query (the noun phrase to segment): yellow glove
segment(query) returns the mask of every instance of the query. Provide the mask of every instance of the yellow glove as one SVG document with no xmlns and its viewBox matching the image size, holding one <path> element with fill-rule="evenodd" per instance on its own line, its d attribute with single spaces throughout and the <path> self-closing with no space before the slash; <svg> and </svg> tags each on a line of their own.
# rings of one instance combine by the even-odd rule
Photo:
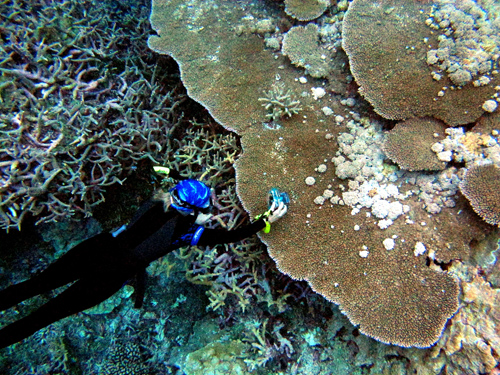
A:
<svg viewBox="0 0 500 375">
<path fill-rule="evenodd" d="M 170 169 L 166 167 L 160 166 L 153 166 L 153 170 L 157 173 L 164 174 L 167 176 L 169 175 L 170 171 Z"/>
</svg>

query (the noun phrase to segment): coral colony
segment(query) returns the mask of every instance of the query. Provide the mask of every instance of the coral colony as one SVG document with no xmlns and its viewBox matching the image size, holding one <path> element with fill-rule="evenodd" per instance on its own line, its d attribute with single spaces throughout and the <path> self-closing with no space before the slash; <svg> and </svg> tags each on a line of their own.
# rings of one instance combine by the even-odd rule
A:
<svg viewBox="0 0 500 375">
<path fill-rule="evenodd" d="M 496 374 L 500 365 L 499 321 L 500 133 L 499 95 L 500 5 L 492 0 L 431 1 L 405 0 L 371 1 L 287 0 L 270 2 L 215 0 L 155 0 L 147 2 L 79 1 L 60 2 L 27 0 L 2 2 L 0 66 L 0 227 L 11 232 L 2 243 L 19 245 L 20 260 L 1 263 L 1 287 L 29 277 L 28 269 L 39 270 L 86 233 L 108 230 L 129 220 L 120 208 L 138 206 L 160 182 L 150 174 L 152 162 L 178 170 L 183 177 L 201 179 L 213 188 L 214 227 L 236 228 L 266 209 L 266 194 L 273 186 L 290 193 L 290 213 L 267 234 L 216 248 L 185 248 L 154 263 L 147 270 L 150 279 L 144 308 L 134 310 L 131 284 L 101 305 L 54 324 L 0 354 L 0 372 L 7 374 L 310 374 Z M 26 245 L 10 239 L 26 227 L 41 234 L 49 242 Z M 0 314 L 2 325 L 40 305 L 37 299 Z M 116 191 L 125 196 L 129 190 L 140 192 L 110 208 Z M 167 177 L 162 181 L 168 189 L 174 182 Z"/>
</svg>

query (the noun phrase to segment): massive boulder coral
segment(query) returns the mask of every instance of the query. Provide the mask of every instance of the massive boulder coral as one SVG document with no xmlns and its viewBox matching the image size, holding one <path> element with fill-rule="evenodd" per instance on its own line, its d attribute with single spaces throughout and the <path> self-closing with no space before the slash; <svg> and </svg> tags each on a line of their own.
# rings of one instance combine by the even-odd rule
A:
<svg viewBox="0 0 500 375">
<path fill-rule="evenodd" d="M 350 115 L 327 95 L 321 97 L 310 95 L 318 89 L 309 82 L 300 83 L 299 73 L 283 56 L 265 50 L 263 40 L 253 35 L 238 34 L 238 25 L 248 12 L 261 19 L 274 19 L 282 16 L 275 10 L 255 7 L 251 1 L 234 2 L 225 0 L 189 2 L 182 0 L 155 0 L 152 7 L 151 22 L 158 35 L 150 37 L 148 45 L 156 51 L 173 56 L 180 66 L 182 79 L 190 96 L 206 107 L 218 122 L 240 134 L 243 153 L 235 164 L 237 175 L 237 190 L 246 210 L 255 215 L 266 209 L 265 198 L 269 189 L 275 186 L 289 192 L 292 201 L 290 211 L 286 218 L 275 225 L 271 233 L 261 237 L 280 270 L 295 279 L 307 280 L 314 290 L 336 304 L 363 333 L 383 342 L 404 346 L 426 347 L 432 345 L 439 337 L 446 321 L 458 308 L 458 287 L 454 278 L 442 270 L 428 267 L 428 259 L 422 253 L 422 246 L 437 263 L 468 257 L 468 245 L 471 240 L 482 235 L 486 225 L 469 209 L 465 201 L 459 202 L 456 207 L 447 209 L 442 220 L 432 220 L 415 200 L 408 200 L 413 210 L 407 221 L 399 220 L 383 232 L 369 215 L 351 215 L 351 208 L 338 205 L 316 205 L 313 200 L 327 188 L 336 189 L 339 183 L 335 178 L 333 163 L 323 164 L 334 156 L 336 146 L 332 139 L 343 128 L 321 110 L 327 105 L 341 117 Z M 277 80 L 300 98 L 303 111 L 298 115 L 282 119 L 271 127 L 258 97 Z M 394 241 L 394 246 L 389 249 L 384 245 L 387 239 Z"/>
<path fill-rule="evenodd" d="M 499 79 L 492 76 L 486 85 L 476 87 L 471 82 L 457 89 L 449 76 L 439 77 L 431 74 L 432 70 L 428 65 L 427 53 L 432 47 L 438 45 L 437 34 L 425 23 L 433 7 L 430 2 L 413 0 L 392 0 L 386 1 L 354 0 L 350 5 L 345 17 L 343 27 L 343 47 L 349 57 L 351 71 L 360 87 L 359 91 L 373 106 L 378 113 L 388 119 L 402 120 L 414 117 L 433 116 L 452 126 L 473 122 L 483 114 L 483 104 L 493 96 Z"/>
</svg>

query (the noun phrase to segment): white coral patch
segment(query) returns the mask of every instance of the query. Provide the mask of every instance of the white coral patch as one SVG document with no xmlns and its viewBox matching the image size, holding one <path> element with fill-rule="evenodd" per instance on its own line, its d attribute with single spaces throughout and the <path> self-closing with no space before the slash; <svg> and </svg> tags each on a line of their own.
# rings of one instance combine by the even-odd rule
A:
<svg viewBox="0 0 500 375">
<path fill-rule="evenodd" d="M 323 88 L 319 87 L 315 87 L 311 88 L 311 91 L 314 99 L 317 100 L 324 97 L 326 95 L 326 91 Z"/>
<path fill-rule="evenodd" d="M 391 238 L 386 238 L 383 242 L 383 244 L 386 250 L 390 250 L 394 249 L 395 245 L 395 241 Z"/>
<path fill-rule="evenodd" d="M 414 251 L 414 255 L 417 256 L 424 254 L 426 252 L 426 248 L 424 244 L 421 242 L 417 242 L 415 245 Z"/>
</svg>

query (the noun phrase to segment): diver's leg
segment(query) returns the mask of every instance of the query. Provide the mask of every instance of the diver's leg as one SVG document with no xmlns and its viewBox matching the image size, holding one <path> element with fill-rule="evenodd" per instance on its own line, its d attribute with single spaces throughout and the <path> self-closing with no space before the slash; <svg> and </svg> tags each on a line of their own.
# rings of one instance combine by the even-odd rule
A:
<svg viewBox="0 0 500 375">
<path fill-rule="evenodd" d="M 84 279 L 78 281 L 63 292 L 42 306 L 37 310 L 31 314 L 15 322 L 8 325 L 0 330 L 0 349 L 9 346 L 30 336 L 37 331 L 59 320 L 94 306 L 107 299 L 119 290 L 123 285 L 126 280 L 119 277 L 113 280 L 108 278 L 104 279 L 92 280 Z"/>
<path fill-rule="evenodd" d="M 92 267 L 92 262 L 97 262 L 100 255 L 111 245 L 113 238 L 110 233 L 102 233 L 86 240 L 75 246 L 40 273 L 25 281 L 8 287 L 0 292 L 0 312 L 15 305 L 24 300 L 39 294 L 44 293 L 80 278 Z"/>
</svg>

